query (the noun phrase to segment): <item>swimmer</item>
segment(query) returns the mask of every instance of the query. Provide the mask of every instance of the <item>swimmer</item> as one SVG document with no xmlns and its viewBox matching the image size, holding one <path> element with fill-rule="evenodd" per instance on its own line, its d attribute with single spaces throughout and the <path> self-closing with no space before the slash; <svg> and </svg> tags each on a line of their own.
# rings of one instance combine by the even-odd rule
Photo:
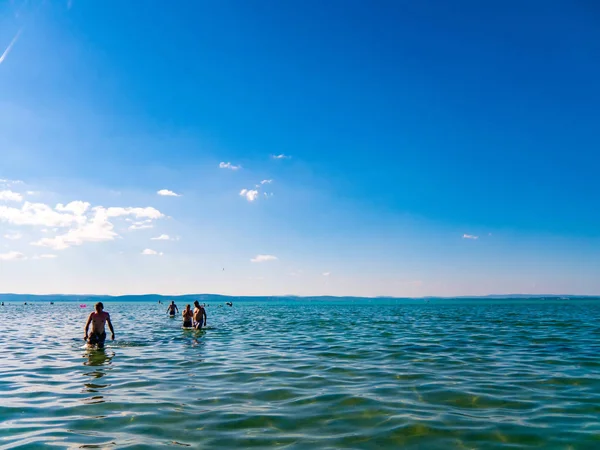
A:
<svg viewBox="0 0 600 450">
<path fill-rule="evenodd" d="M 192 313 L 190 305 L 188 304 L 185 309 L 182 313 L 183 321 L 183 327 L 185 328 L 189 328 L 193 327 L 193 318 L 194 314 Z"/>
<path fill-rule="evenodd" d="M 103 348 L 106 337 L 105 324 L 107 324 L 111 332 L 111 340 L 114 340 L 115 336 L 114 329 L 110 319 L 109 313 L 103 311 L 103 302 L 98 302 L 95 306 L 95 312 L 90 313 L 85 326 L 85 334 L 84 339 L 91 345 L 97 344 L 99 348 Z M 88 329 L 91 322 L 92 326 L 91 335 L 88 335 Z"/>
<path fill-rule="evenodd" d="M 195 307 L 193 314 L 194 324 L 194 328 L 199 329 L 197 330 L 202 329 L 203 325 L 206 326 L 206 321 L 207 317 L 206 312 L 203 306 L 200 306 L 199 302 L 195 301 L 194 303 Z"/>
<path fill-rule="evenodd" d="M 173 300 L 170 305 L 168 307 L 167 311 L 169 314 L 169 316 L 173 317 L 175 316 L 175 312 L 179 313 L 179 311 L 177 307 L 174 302 Z"/>
</svg>

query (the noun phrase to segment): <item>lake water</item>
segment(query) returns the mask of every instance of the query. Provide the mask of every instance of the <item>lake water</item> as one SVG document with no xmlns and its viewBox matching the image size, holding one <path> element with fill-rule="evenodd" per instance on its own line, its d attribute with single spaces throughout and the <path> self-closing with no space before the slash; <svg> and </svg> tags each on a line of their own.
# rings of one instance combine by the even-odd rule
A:
<svg viewBox="0 0 600 450">
<path fill-rule="evenodd" d="M 208 330 L 200 332 L 181 329 L 181 320 L 165 317 L 166 304 L 104 304 L 115 325 L 117 339 L 102 350 L 88 350 L 83 344 L 83 325 L 92 305 L 82 310 L 78 304 L 8 304 L 0 309 L 0 448 L 181 448 L 298 448 L 509 449 L 522 448 L 567 449 L 600 449 L 600 302 L 555 301 L 464 301 L 407 301 L 234 303 L 233 307 L 208 306 Z"/>
</svg>

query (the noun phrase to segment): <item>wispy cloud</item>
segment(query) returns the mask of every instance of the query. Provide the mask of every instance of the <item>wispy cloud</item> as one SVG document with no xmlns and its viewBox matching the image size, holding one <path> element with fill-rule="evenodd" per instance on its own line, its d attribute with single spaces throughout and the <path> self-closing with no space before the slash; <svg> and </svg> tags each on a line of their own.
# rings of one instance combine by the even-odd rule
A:
<svg viewBox="0 0 600 450">
<path fill-rule="evenodd" d="M 13 233 L 9 233 L 4 235 L 4 239 L 5 238 L 9 240 L 18 240 L 22 238 L 24 236 L 20 233 L 17 232 Z"/>
<path fill-rule="evenodd" d="M 179 197 L 182 195 L 177 193 L 176 193 L 173 191 L 166 189 L 162 189 L 158 191 L 157 190 L 157 194 L 161 196 L 166 196 Z"/>
<path fill-rule="evenodd" d="M 0 179 L 0 180 L 0 185 L 2 185 L 8 187 L 13 186 L 11 185 L 23 184 L 23 181 L 21 180 L 2 179 Z"/>
<path fill-rule="evenodd" d="M 272 155 L 270 156 L 274 159 L 291 159 L 291 156 L 283 154 L 278 154 L 280 155 Z"/>
<path fill-rule="evenodd" d="M 37 260 L 42 259 L 54 259 L 58 257 L 58 255 L 52 254 L 40 254 L 42 255 L 37 255 L 32 258 L 33 259 Z"/>
<path fill-rule="evenodd" d="M 321 276 L 328 277 L 332 274 L 329 272 L 325 272 L 321 274 L 323 275 Z"/>
<path fill-rule="evenodd" d="M 229 162 L 220 162 L 219 167 L 219 168 L 223 169 L 238 170 L 241 168 L 241 165 L 233 165 Z"/>
<path fill-rule="evenodd" d="M 257 198 L 259 193 L 258 190 L 254 190 L 242 189 L 240 192 L 240 196 L 242 196 L 246 198 L 249 202 L 254 202 Z"/>
<path fill-rule="evenodd" d="M 9 190 L 3 190 L 1 191 L 0 192 L 0 201 L 4 201 L 21 202 L 23 201 L 23 197 L 22 194 Z"/>
<path fill-rule="evenodd" d="M 250 260 L 251 262 L 255 263 L 259 263 L 273 261 L 277 260 L 279 259 L 275 256 L 271 255 L 258 254 L 258 255 Z"/>
<path fill-rule="evenodd" d="M 152 207 L 110 207 L 106 209 L 108 217 L 132 216 L 138 219 L 159 219 L 165 216 L 158 210 Z"/>
<path fill-rule="evenodd" d="M 6 58 L 17 41 L 22 31 L 22 27 L 16 34 L 3 53 L 0 57 L 0 64 L 2 64 Z"/>
<path fill-rule="evenodd" d="M 152 249 L 147 249 L 149 248 L 142 250 L 141 254 L 147 256 L 162 256 L 164 252 L 160 252 L 160 253 Z"/>
<path fill-rule="evenodd" d="M 27 259 L 25 255 L 22 253 L 15 251 L 11 251 L 7 253 L 0 254 L 0 260 L 5 261 L 22 260 Z"/>
<path fill-rule="evenodd" d="M 463 234 L 462 238 L 465 239 L 477 240 L 480 237 L 478 236 L 467 234 Z"/>
<path fill-rule="evenodd" d="M 134 221 L 127 229 L 133 231 L 137 230 L 148 229 L 153 228 L 154 224 L 153 226 L 152 220 L 145 220 L 141 221 Z"/>
<path fill-rule="evenodd" d="M 265 179 L 260 182 L 261 185 L 268 184 L 270 184 L 274 181 L 271 179 Z"/>
<path fill-rule="evenodd" d="M 151 238 L 151 240 L 174 240 L 168 235 L 166 234 L 162 234 L 159 236 Z"/>
</svg>

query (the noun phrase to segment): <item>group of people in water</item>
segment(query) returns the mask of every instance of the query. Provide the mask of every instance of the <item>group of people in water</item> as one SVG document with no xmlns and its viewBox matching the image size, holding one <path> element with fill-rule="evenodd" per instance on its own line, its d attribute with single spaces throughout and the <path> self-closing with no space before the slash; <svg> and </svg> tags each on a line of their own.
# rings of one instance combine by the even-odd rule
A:
<svg viewBox="0 0 600 450">
<path fill-rule="evenodd" d="M 107 324 L 111 334 L 111 340 L 115 340 L 115 332 L 108 312 L 104 311 L 104 306 L 102 302 L 95 303 L 94 311 L 90 313 L 84 328 L 84 340 L 90 345 L 96 345 L 102 348 L 107 337 L 105 328 Z M 191 305 L 187 304 L 185 309 L 182 311 L 183 327 L 199 330 L 206 326 L 207 320 L 206 310 L 203 305 L 200 305 L 198 301 L 194 301 L 194 311 L 191 310 Z M 174 317 L 180 311 L 173 300 L 166 310 L 170 317 Z M 91 333 L 88 332 L 91 324 Z"/>
<path fill-rule="evenodd" d="M 199 330 L 204 326 L 206 326 L 206 322 L 207 318 L 206 311 L 203 305 L 200 305 L 197 299 L 194 303 L 194 311 L 191 310 L 191 305 L 187 304 L 185 309 L 182 311 L 183 325 L 184 328 L 193 328 Z M 167 312 L 170 317 L 175 317 L 176 312 L 179 313 L 178 309 L 173 300 L 169 306 L 168 305 Z"/>
</svg>

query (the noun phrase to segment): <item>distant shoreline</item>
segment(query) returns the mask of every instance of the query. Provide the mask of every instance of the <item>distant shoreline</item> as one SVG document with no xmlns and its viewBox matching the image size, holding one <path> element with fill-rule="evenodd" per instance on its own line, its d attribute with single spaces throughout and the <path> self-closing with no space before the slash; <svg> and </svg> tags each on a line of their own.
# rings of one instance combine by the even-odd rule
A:
<svg viewBox="0 0 600 450">
<path fill-rule="evenodd" d="M 408 301 L 423 300 L 523 300 L 527 299 L 534 300 L 587 300 L 600 299 L 600 295 L 560 295 L 556 294 L 540 295 L 514 294 L 501 295 L 495 294 L 483 296 L 467 296 L 445 297 L 437 296 L 415 297 L 401 297 L 385 296 L 371 297 L 349 296 L 295 296 L 291 295 L 271 296 L 233 296 L 214 294 L 194 294 L 172 295 L 150 294 L 128 295 L 119 295 L 115 296 L 107 295 L 38 294 L 18 294 L 6 293 L 0 295 L 0 301 L 5 302 L 27 301 L 36 302 L 43 301 L 54 302 L 110 301 L 115 302 L 152 302 L 176 300 L 181 301 L 188 301 L 199 300 L 204 302 L 247 301 L 278 301 L 285 300 L 314 301 L 338 301 L 343 300 L 347 301 L 368 300 L 404 300 Z"/>
</svg>

